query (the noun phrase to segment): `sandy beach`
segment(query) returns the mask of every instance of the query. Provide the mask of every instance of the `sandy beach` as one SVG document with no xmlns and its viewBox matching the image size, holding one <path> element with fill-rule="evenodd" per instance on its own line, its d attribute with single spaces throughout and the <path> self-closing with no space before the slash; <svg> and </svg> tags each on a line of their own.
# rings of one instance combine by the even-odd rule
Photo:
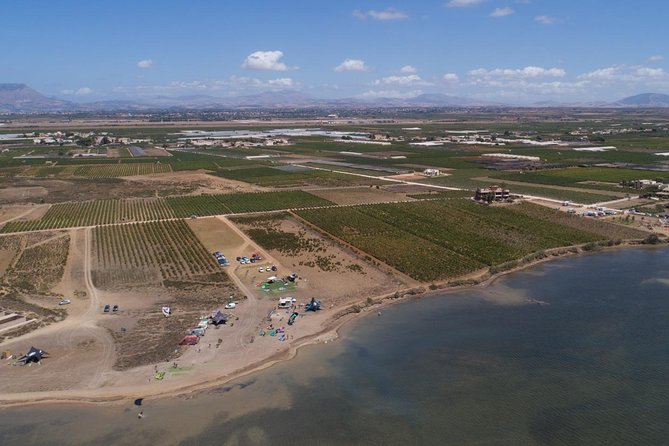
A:
<svg viewBox="0 0 669 446">
<path fill-rule="evenodd" d="M 33 332 L 5 343 L 4 350 L 32 344 L 40 345 L 53 356 L 29 367 L 10 367 L 5 365 L 0 381 L 0 401 L 4 406 L 49 403 L 75 403 L 108 404 L 121 403 L 137 397 L 165 397 L 190 393 L 218 385 L 293 358 L 302 346 L 337 341 L 339 328 L 358 317 L 377 314 L 382 317 L 383 308 L 397 302 L 470 287 L 488 287 L 497 277 L 553 259 L 584 252 L 580 246 L 547 251 L 543 257 L 519 264 L 516 268 L 493 275 L 483 270 L 458 280 L 425 286 L 405 287 L 394 292 L 374 295 L 360 295 L 357 300 L 309 314 L 301 314 L 296 324 L 286 329 L 286 342 L 281 342 L 271 336 L 259 336 L 260 332 L 272 327 L 285 326 L 291 311 L 276 309 L 274 301 L 254 300 L 252 290 L 250 299 L 239 304 L 235 324 L 208 331 L 197 346 L 190 346 L 178 359 L 119 371 L 113 369 L 112 347 L 106 330 L 92 322 L 82 323 L 82 318 L 92 310 L 84 308 L 64 321 Z M 518 296 L 516 301 L 500 302 L 511 305 L 526 303 L 524 296 Z M 258 312 L 267 314 L 272 311 L 272 320 L 257 319 Z M 163 380 L 154 379 L 155 371 L 165 372 Z M 220 348 L 216 346 L 218 339 L 225 339 Z M 54 342 L 58 337 L 65 337 L 64 341 Z M 624 246 L 616 247 L 601 249 L 620 249 Z M 85 344 L 93 336 L 93 342 Z M 77 348 L 66 348 L 74 344 Z"/>
</svg>

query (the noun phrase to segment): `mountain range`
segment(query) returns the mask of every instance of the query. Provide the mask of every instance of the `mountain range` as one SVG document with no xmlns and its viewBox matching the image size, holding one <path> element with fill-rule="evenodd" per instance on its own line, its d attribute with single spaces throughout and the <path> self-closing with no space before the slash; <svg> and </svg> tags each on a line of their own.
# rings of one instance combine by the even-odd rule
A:
<svg viewBox="0 0 669 446">
<path fill-rule="evenodd" d="M 324 100 L 297 91 L 287 90 L 224 98 L 205 95 L 197 95 L 177 97 L 160 96 L 138 100 L 119 100 L 78 103 L 45 96 L 25 84 L 11 83 L 0 83 L 0 113 L 28 113 L 118 111 L 179 110 L 202 110 L 276 108 L 309 108 L 322 107 L 349 108 L 434 107 L 471 107 L 494 106 L 503 107 L 512 105 L 435 93 L 425 94 L 410 98 L 371 98 L 367 99 L 351 98 Z M 537 107 L 584 106 L 611 107 L 669 107 L 669 95 L 654 93 L 645 93 L 624 98 L 612 103 L 574 104 L 564 104 L 553 102 L 539 102 L 531 105 Z"/>
</svg>

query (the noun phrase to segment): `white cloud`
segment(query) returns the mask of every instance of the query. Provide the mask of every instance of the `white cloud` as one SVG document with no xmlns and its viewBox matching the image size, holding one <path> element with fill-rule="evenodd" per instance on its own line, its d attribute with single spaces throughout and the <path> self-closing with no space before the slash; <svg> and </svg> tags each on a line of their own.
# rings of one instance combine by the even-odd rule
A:
<svg viewBox="0 0 669 446">
<path fill-rule="evenodd" d="M 363 60 L 357 59 L 347 59 L 344 61 L 336 67 L 335 66 L 335 71 L 340 72 L 358 71 L 361 72 L 368 71 L 369 67 L 365 63 Z"/>
<path fill-rule="evenodd" d="M 251 89 L 277 89 L 294 88 L 297 86 L 293 79 L 288 77 L 266 80 L 243 76 L 236 76 L 232 75 L 227 79 L 214 81 L 210 86 L 214 89 L 224 88 Z"/>
<path fill-rule="evenodd" d="M 654 55 L 650 57 L 649 56 L 648 61 L 655 62 L 662 61 L 666 58 L 664 56 L 660 55 Z"/>
<path fill-rule="evenodd" d="M 404 12 L 398 10 L 394 8 L 388 8 L 382 11 L 372 10 L 367 11 L 355 10 L 353 11 L 352 15 L 360 19 L 365 19 L 370 18 L 374 20 L 381 21 L 390 21 L 403 20 L 408 19 L 409 16 Z"/>
<path fill-rule="evenodd" d="M 294 84 L 293 79 L 291 78 L 277 78 L 279 79 L 274 79 L 266 81 L 268 87 L 293 88 Z"/>
<path fill-rule="evenodd" d="M 94 90 L 88 87 L 82 87 L 80 88 L 73 93 L 76 95 L 88 95 L 93 93 L 94 91 Z"/>
<path fill-rule="evenodd" d="M 373 81 L 373 85 L 397 85 L 401 86 L 418 85 L 432 85 L 432 84 L 424 80 L 419 76 L 415 74 L 412 74 L 404 76 L 392 76 L 384 77 L 380 79 Z"/>
<path fill-rule="evenodd" d="M 454 8 L 458 8 L 475 6 L 480 4 L 485 0 L 449 0 L 446 4 L 447 7 Z"/>
<path fill-rule="evenodd" d="M 401 66 L 400 71 L 401 73 L 410 74 L 416 73 L 418 70 L 414 67 L 410 65 L 406 65 L 402 67 Z"/>
<path fill-rule="evenodd" d="M 362 97 L 367 98 L 386 98 L 403 99 L 412 98 L 424 93 L 420 90 L 415 90 L 402 92 L 397 90 L 369 90 L 361 95 Z"/>
<path fill-rule="evenodd" d="M 150 68 L 154 65 L 154 61 L 151 59 L 145 59 L 137 62 L 137 67 L 141 69 L 145 69 Z"/>
<path fill-rule="evenodd" d="M 489 15 L 492 17 L 498 18 L 507 16 L 512 14 L 516 11 L 508 7 L 503 7 L 505 8 L 497 8 Z"/>
<path fill-rule="evenodd" d="M 447 82 L 457 82 L 459 81 L 459 77 L 457 74 L 453 73 L 447 73 L 443 75 L 443 80 Z"/>
<path fill-rule="evenodd" d="M 250 70 L 273 71 L 287 71 L 288 67 L 284 63 L 280 61 L 284 54 L 282 51 L 275 50 L 277 51 L 257 51 L 252 53 L 247 57 L 242 65 L 242 68 Z"/>
<path fill-rule="evenodd" d="M 632 82 L 641 82 L 667 79 L 667 73 L 661 68 L 654 68 L 638 66 L 617 65 L 598 69 L 579 75 L 578 79 L 602 82 L 608 83 L 621 81 Z"/>
<path fill-rule="evenodd" d="M 554 24 L 556 22 L 556 18 L 554 17 L 549 16 L 545 15 L 538 15 L 540 16 L 536 16 L 534 20 L 539 23 L 543 24 L 548 25 Z"/>
<path fill-rule="evenodd" d="M 665 71 L 661 68 L 655 68 L 641 67 L 635 70 L 635 74 L 640 77 L 653 78 L 660 78 L 666 75 Z"/>
<path fill-rule="evenodd" d="M 565 69 L 557 68 L 545 68 L 533 66 L 527 66 L 527 67 L 520 69 L 497 68 L 490 70 L 482 68 L 469 71 L 469 75 L 476 78 L 486 79 L 501 78 L 511 79 L 513 78 L 520 79 L 544 77 L 564 77 L 566 73 Z"/>
<path fill-rule="evenodd" d="M 584 73 L 578 76 L 579 79 L 606 80 L 611 80 L 615 79 L 618 75 L 619 69 L 618 67 L 607 67 L 594 70 L 590 72 Z"/>
</svg>

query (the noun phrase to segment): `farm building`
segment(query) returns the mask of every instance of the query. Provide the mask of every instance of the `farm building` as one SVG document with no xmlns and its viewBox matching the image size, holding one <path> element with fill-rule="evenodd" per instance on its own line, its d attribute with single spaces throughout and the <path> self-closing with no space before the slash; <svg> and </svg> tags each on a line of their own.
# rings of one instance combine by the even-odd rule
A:
<svg viewBox="0 0 669 446">
<path fill-rule="evenodd" d="M 496 201 L 500 201 L 509 199 L 510 191 L 501 187 L 497 186 L 492 186 L 488 188 L 477 188 L 475 196 L 475 200 L 480 201 L 485 201 L 489 202 Z"/>
<path fill-rule="evenodd" d="M 624 187 L 631 187 L 637 189 L 641 189 L 653 186 L 662 186 L 663 184 L 653 180 L 645 179 L 636 179 L 638 180 L 626 181 L 621 181 L 619 184 Z"/>
<path fill-rule="evenodd" d="M 439 169 L 427 168 L 429 169 L 425 169 L 423 172 L 424 175 L 430 177 L 434 177 L 440 175 L 440 171 Z"/>
</svg>

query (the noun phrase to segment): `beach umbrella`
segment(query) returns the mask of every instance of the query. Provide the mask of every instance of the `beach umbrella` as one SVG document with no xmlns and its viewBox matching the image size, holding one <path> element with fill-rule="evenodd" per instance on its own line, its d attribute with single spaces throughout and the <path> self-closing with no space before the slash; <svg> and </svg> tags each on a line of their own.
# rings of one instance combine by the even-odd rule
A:
<svg viewBox="0 0 669 446">
<path fill-rule="evenodd" d="M 137 406 L 141 406 L 143 401 L 143 398 L 139 398 L 135 400 L 134 403 Z"/>
</svg>

